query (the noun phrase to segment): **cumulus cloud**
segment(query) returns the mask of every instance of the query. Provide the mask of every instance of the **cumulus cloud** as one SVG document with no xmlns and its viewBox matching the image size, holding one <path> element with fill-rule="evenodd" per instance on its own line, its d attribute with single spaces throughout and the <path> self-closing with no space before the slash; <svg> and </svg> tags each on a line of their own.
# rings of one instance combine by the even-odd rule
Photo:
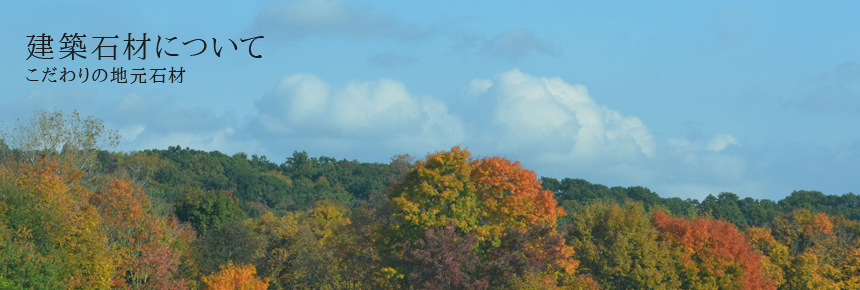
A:
<svg viewBox="0 0 860 290">
<path fill-rule="evenodd" d="M 586 88 L 580 85 L 572 85 L 559 78 L 535 77 L 514 69 L 497 75 L 490 83 L 484 80 L 474 80 L 465 90 L 474 91 L 483 88 L 486 92 L 478 97 L 472 106 L 488 106 L 488 113 L 475 116 L 481 120 L 471 120 L 472 135 L 482 137 L 481 144 L 492 151 L 517 153 L 528 152 L 545 161 L 555 160 L 561 162 L 591 160 L 607 158 L 619 161 L 626 161 L 654 157 L 656 153 L 654 137 L 638 117 L 624 115 L 619 112 L 597 103 L 590 97 Z"/>
<path fill-rule="evenodd" d="M 658 156 L 655 138 L 639 118 L 621 113 L 595 101 L 584 86 L 570 84 L 558 77 L 552 78 L 533 76 L 512 68 L 489 79 L 475 78 L 460 90 L 464 96 L 446 103 L 436 98 L 414 95 L 404 84 L 394 80 L 354 81 L 341 84 L 330 83 L 312 74 L 295 74 L 283 78 L 271 92 L 256 101 L 256 114 L 246 127 L 253 140 L 259 140 L 269 148 L 269 152 L 277 150 L 315 150 L 318 154 L 360 156 L 382 159 L 400 153 L 423 154 L 460 145 L 467 147 L 478 156 L 501 155 L 520 161 L 544 175 L 588 177 L 613 176 L 621 180 L 645 180 L 658 172 L 647 168 Z"/>
<path fill-rule="evenodd" d="M 350 6 L 339 0 L 293 0 L 276 3 L 267 7 L 256 17 L 254 27 L 271 35 L 288 40 L 296 40 L 312 35 L 333 35 L 366 38 L 394 38 L 404 40 L 418 39 L 431 34 L 433 30 L 402 24 L 391 16 L 378 13 L 369 8 Z"/>
<path fill-rule="evenodd" d="M 445 104 L 433 98 L 411 95 L 402 83 L 387 78 L 376 81 L 354 81 L 342 86 L 334 86 L 311 74 L 295 74 L 282 79 L 273 92 L 256 101 L 258 112 L 255 123 L 265 135 L 318 142 L 325 139 L 343 143 L 335 146 L 343 146 L 344 139 L 357 147 L 373 147 L 390 152 L 426 152 L 457 144 L 463 137 L 461 121 L 457 116 L 450 114 Z"/>
<path fill-rule="evenodd" d="M 639 117 L 607 107 L 591 96 L 585 86 L 570 83 L 558 77 L 534 76 L 513 68 L 489 78 L 475 78 L 462 88 L 460 97 L 444 101 L 433 97 L 417 95 L 399 81 L 388 79 L 331 83 L 312 74 L 295 74 L 284 77 L 270 91 L 256 100 L 253 112 L 244 120 L 229 113 L 183 107 L 171 99 L 131 93 L 100 100 L 82 95 L 74 98 L 74 103 L 91 104 L 84 113 L 104 119 L 108 127 L 119 129 L 124 138 L 121 150 L 137 150 L 181 145 L 204 150 L 218 150 L 229 154 L 242 151 L 281 159 L 294 150 L 305 150 L 314 155 L 354 158 L 365 161 L 383 161 L 395 154 L 408 153 L 418 156 L 457 145 L 468 147 L 477 156 L 502 156 L 521 161 L 525 166 L 544 176 L 583 178 L 608 185 L 645 185 L 664 195 L 700 198 L 723 191 L 755 196 L 773 183 L 759 178 L 762 165 L 741 152 L 742 140 L 725 133 L 689 138 L 657 138 Z M 26 100 L 34 105 L 60 98 L 48 93 L 34 93 Z M 858 154 L 858 142 L 846 147 L 845 154 Z M 850 158 L 816 158 L 810 160 L 845 160 Z M 856 169 L 856 164 L 842 166 L 847 169 Z M 790 168 L 791 163 L 772 165 Z M 802 156 L 798 153 L 775 156 Z M 61 104 L 60 109 L 74 109 Z M 829 165 L 840 162 L 817 162 Z"/>
<path fill-rule="evenodd" d="M 741 141 L 729 134 L 718 134 L 702 139 L 670 138 L 658 140 L 641 119 L 601 104 L 592 97 L 585 86 L 569 83 L 558 77 L 542 77 L 526 74 L 516 68 L 496 75 L 493 79 L 474 79 L 461 89 L 463 106 L 454 109 L 464 118 L 468 138 L 466 143 L 479 154 L 500 155 L 521 161 L 541 175 L 584 178 L 594 182 L 616 185 L 647 185 L 664 195 L 701 198 L 717 189 L 748 194 L 758 194 L 750 191 L 763 189 L 765 183 L 749 181 L 748 161 L 731 148 L 741 146 Z"/>
</svg>

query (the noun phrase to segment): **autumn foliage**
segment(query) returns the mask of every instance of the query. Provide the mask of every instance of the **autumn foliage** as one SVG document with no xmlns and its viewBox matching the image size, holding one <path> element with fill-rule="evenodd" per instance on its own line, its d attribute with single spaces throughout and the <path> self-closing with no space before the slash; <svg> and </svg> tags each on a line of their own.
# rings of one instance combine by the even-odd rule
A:
<svg viewBox="0 0 860 290">
<path fill-rule="evenodd" d="M 46 276 L 31 278 L 29 284 L 34 286 L 44 283 L 58 283 L 69 289 L 134 288 L 139 289 L 187 289 L 186 283 L 179 275 L 177 268 L 182 245 L 193 239 L 193 233 L 188 232 L 186 226 L 179 225 L 169 217 L 155 215 L 151 210 L 148 199 L 143 191 L 126 180 L 116 179 L 108 182 L 94 191 L 81 184 L 82 172 L 48 159 L 39 159 L 36 166 L 25 163 L 6 164 L 0 168 L 0 178 L 5 188 L 2 196 L 5 219 L 0 219 L 3 228 L 17 232 L 12 241 L 26 247 L 37 260 L 61 265 L 57 268 L 47 268 L 27 275 L 40 273 Z"/>
<path fill-rule="evenodd" d="M 473 158 L 468 150 L 458 147 L 429 154 L 423 161 L 400 155 L 383 164 L 310 157 L 304 152 L 296 152 L 281 165 L 262 157 L 174 148 L 127 153 L 101 151 L 91 146 L 32 145 L 0 146 L 0 289 L 411 289 L 860 289 L 860 196 L 828 196 L 819 192 L 797 191 L 778 203 L 723 193 L 701 201 L 661 198 L 645 187 L 607 187 L 579 179 L 540 178 L 518 162 L 499 157 Z M 56 117 L 42 118 L 50 132 L 80 128 L 61 124 L 79 120 Z M 98 132 L 80 132 L 66 136 L 87 136 L 98 139 Z M 86 129 L 99 130 L 101 124 L 94 119 Z M 48 138 L 48 133 L 17 140 Z"/>
<path fill-rule="evenodd" d="M 556 230 L 557 220 L 565 214 L 550 191 L 544 190 L 533 172 L 522 168 L 519 163 L 496 157 L 473 160 L 467 150 L 455 147 L 448 151 L 443 151 L 428 155 L 425 161 L 419 161 L 407 174 L 404 181 L 395 185 L 391 197 L 396 223 L 392 225 L 393 243 L 406 243 L 408 252 L 404 253 L 414 265 L 406 264 L 399 269 L 431 289 L 483 288 L 510 288 L 516 280 L 529 275 L 551 276 L 553 281 L 563 276 L 574 275 L 578 262 L 572 258 L 574 250 L 565 244 L 564 239 Z M 441 264 L 428 259 L 432 256 L 451 257 Z M 481 257 L 475 256 L 477 252 L 487 253 Z M 443 288 L 437 283 L 449 283 Z"/>
<path fill-rule="evenodd" d="M 775 289 L 775 283 L 767 278 L 762 271 L 761 262 L 762 256 L 753 251 L 750 245 L 734 224 L 723 221 L 705 218 L 690 219 L 671 217 L 662 212 L 654 212 L 653 217 L 653 223 L 660 232 L 661 239 L 668 241 L 678 247 L 678 261 L 680 268 L 680 274 L 684 277 L 682 287 L 688 289 Z"/>
<path fill-rule="evenodd" d="M 475 192 L 483 210 L 483 218 L 487 226 L 486 233 L 490 236 L 498 236 L 507 229 L 513 228 L 524 231 L 537 225 L 544 225 L 555 226 L 557 219 L 565 215 L 562 208 L 558 206 L 556 201 L 551 192 L 543 189 L 534 172 L 521 168 L 520 162 L 511 162 L 501 157 L 493 157 L 475 160 L 471 163 L 472 169 L 470 179 L 475 185 Z"/>
<path fill-rule="evenodd" d="M 236 265 L 230 262 L 228 264 L 224 265 L 220 271 L 211 275 L 203 277 L 201 281 L 205 284 L 205 289 L 212 290 L 264 290 L 268 288 L 268 283 L 263 281 L 256 277 L 256 268 L 252 265 Z"/>
<path fill-rule="evenodd" d="M 443 227 L 450 224 L 464 232 L 474 233 L 479 240 L 497 241 L 506 228 L 513 228 L 524 231 L 533 226 L 540 225 L 555 225 L 558 218 L 564 215 L 563 209 L 558 206 L 550 191 L 543 190 L 535 174 L 531 171 L 522 168 L 518 162 L 511 162 L 503 158 L 496 157 L 473 160 L 470 153 L 466 150 L 455 147 L 448 151 L 437 152 L 429 155 L 425 161 L 420 161 L 408 173 L 404 182 L 396 185 L 392 193 L 392 200 L 395 210 L 394 216 L 402 221 L 402 225 L 409 230 L 417 231 L 412 235 L 419 236 L 427 229 Z"/>
</svg>

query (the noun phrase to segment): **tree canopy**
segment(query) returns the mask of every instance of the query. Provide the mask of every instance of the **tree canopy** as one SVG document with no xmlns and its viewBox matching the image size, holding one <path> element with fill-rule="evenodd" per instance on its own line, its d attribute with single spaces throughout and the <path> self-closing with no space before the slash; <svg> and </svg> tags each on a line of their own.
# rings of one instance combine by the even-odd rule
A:
<svg viewBox="0 0 860 290">
<path fill-rule="evenodd" d="M 202 151 L 178 146 L 131 152 L 106 151 L 117 141 L 116 132 L 105 128 L 100 120 L 73 112 L 39 111 L 32 121 L 18 122 L 0 137 L 0 289 L 845 289 L 860 288 L 860 199 L 853 193 L 833 195 L 798 189 L 780 201 L 759 200 L 724 191 L 699 200 L 662 197 L 644 186 L 610 187 L 580 179 L 539 177 L 519 162 L 500 157 L 473 157 L 467 148 L 456 147 L 432 153 L 419 160 L 407 155 L 394 156 L 389 164 L 351 161 L 296 151 L 279 164 L 263 156 Z"/>
</svg>

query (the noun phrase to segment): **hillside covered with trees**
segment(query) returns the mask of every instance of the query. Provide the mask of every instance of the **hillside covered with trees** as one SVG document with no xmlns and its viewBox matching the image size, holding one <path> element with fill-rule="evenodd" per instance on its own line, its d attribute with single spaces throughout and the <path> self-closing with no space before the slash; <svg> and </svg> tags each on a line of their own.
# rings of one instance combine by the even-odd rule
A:
<svg viewBox="0 0 860 290">
<path fill-rule="evenodd" d="M 860 289 L 860 199 L 856 194 L 829 195 L 816 191 L 796 191 L 779 201 L 753 199 L 726 192 L 700 200 L 661 197 L 645 187 L 610 187 L 575 178 L 540 177 L 513 159 L 474 156 L 464 147 L 449 148 L 418 158 L 406 155 L 393 156 L 389 164 L 360 162 L 296 152 L 281 163 L 262 156 L 201 151 L 177 146 L 133 152 L 112 152 L 120 137 L 95 118 L 82 117 L 76 112 L 39 111 L 33 118 L 5 128 L 0 150 L 0 289 L 577 289 Z"/>
</svg>

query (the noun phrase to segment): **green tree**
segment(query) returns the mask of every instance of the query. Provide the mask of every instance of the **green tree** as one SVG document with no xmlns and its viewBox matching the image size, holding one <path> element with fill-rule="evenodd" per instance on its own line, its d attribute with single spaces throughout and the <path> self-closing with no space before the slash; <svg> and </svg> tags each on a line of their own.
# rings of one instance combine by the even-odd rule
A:
<svg viewBox="0 0 860 290">
<path fill-rule="evenodd" d="M 576 251 L 575 258 L 580 261 L 580 271 L 589 275 L 596 281 L 607 289 L 677 289 L 681 284 L 672 260 L 673 254 L 669 244 L 658 240 L 658 232 L 652 225 L 649 217 L 641 203 L 626 202 L 623 206 L 607 201 L 591 203 L 571 218 L 572 222 L 567 228 L 567 241 Z"/>
<path fill-rule="evenodd" d="M 189 188 L 181 198 L 177 200 L 174 206 L 174 211 L 177 217 L 181 221 L 190 223 L 198 234 L 205 235 L 210 231 L 215 230 L 232 221 L 240 221 L 246 216 L 239 206 L 239 201 L 232 196 L 230 192 L 218 191 L 204 191 L 198 188 Z"/>
<path fill-rule="evenodd" d="M 728 221 L 740 227 L 745 228 L 748 224 L 748 223 L 739 206 L 739 197 L 733 193 L 722 192 L 716 197 L 709 195 L 703 200 L 699 207 L 701 211 L 714 217 L 721 220 Z"/>
</svg>

